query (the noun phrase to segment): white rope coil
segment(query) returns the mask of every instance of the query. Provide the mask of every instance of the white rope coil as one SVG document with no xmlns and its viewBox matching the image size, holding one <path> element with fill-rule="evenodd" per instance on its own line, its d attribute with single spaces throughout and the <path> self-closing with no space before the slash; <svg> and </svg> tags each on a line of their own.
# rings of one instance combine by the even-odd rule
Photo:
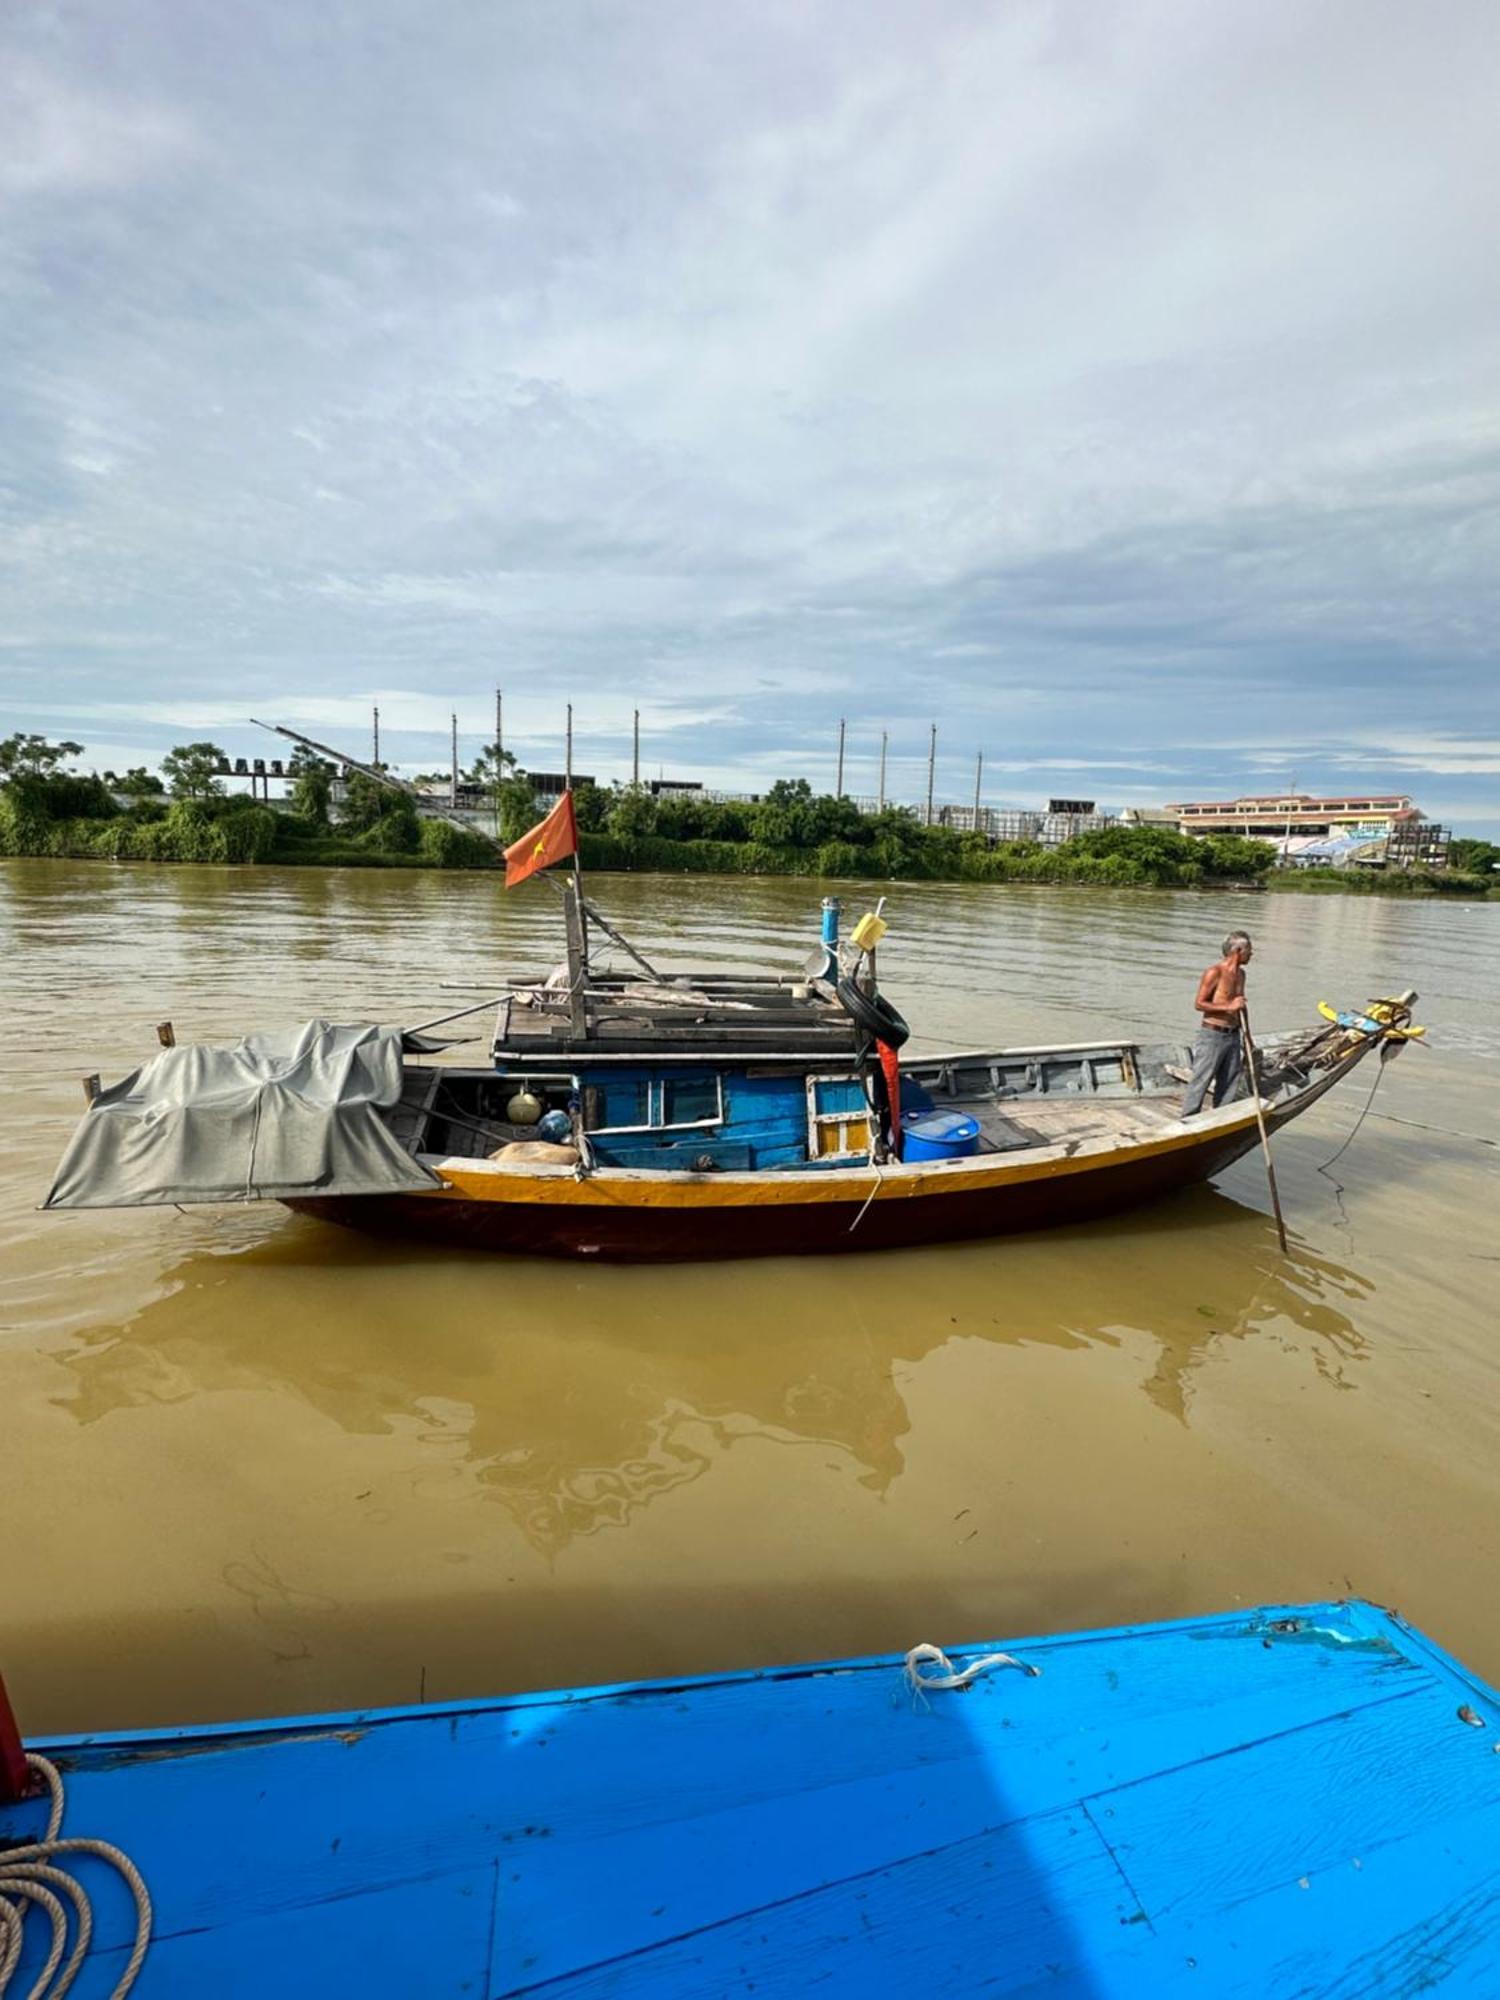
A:
<svg viewBox="0 0 1500 2000">
<path fill-rule="evenodd" d="M 904 1677 L 913 1694 L 964 1688 L 980 1675 L 994 1668 L 1013 1668 L 1030 1677 L 1039 1677 L 1041 1669 L 1027 1664 L 1004 1652 L 985 1654 L 959 1670 L 940 1647 L 923 1642 L 910 1650 L 905 1657 Z M 923 1670 L 928 1665 L 938 1668 L 934 1674 Z"/>
<path fill-rule="evenodd" d="M 60 1775 L 50 1759 L 28 1752 L 26 1762 L 45 1782 L 51 1797 L 46 1832 L 40 1841 L 0 1850 L 0 1996 L 6 1995 L 22 1954 L 24 1923 L 32 1908 L 40 1909 L 51 1924 L 51 1945 L 45 1962 L 25 2000 L 63 2000 L 81 1970 L 93 1934 L 93 1914 L 86 1890 L 68 1871 L 50 1864 L 60 1855 L 93 1855 L 116 1869 L 130 1890 L 137 1910 L 135 1944 L 110 1999 L 123 2000 L 135 1983 L 151 1938 L 152 1908 L 146 1884 L 130 1858 L 111 1843 L 83 1837 L 59 1837 L 64 1811 L 64 1791 Z M 63 1898 L 72 1904 L 73 1942 L 69 1951 L 69 1913 Z"/>
</svg>

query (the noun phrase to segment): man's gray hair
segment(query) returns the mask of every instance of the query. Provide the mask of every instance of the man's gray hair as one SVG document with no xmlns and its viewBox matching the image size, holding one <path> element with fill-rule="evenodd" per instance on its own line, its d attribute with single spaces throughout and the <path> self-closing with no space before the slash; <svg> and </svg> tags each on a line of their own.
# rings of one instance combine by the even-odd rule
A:
<svg viewBox="0 0 1500 2000">
<path fill-rule="evenodd" d="M 1225 957 L 1238 950 L 1252 948 L 1252 941 L 1248 933 L 1242 930 L 1235 930 L 1228 934 L 1224 941 L 1222 949 Z"/>
</svg>

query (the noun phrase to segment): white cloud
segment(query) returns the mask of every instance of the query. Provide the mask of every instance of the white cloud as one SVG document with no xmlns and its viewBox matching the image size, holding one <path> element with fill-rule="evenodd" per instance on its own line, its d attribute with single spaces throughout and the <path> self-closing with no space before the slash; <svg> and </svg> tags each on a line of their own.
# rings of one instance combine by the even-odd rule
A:
<svg viewBox="0 0 1500 2000">
<path fill-rule="evenodd" d="M 705 772 L 826 758 L 837 716 L 917 742 L 934 715 L 944 739 L 1025 772 L 1160 770 L 1172 789 L 1216 791 L 1286 763 L 1479 780 L 1494 771 L 1497 694 L 1490 650 L 1500 608 L 1500 262 L 1489 256 L 1500 46 L 1481 0 L 1203 9 L 1175 0 L 968 5 L 616 10 L 450 10 L 418 24 L 406 6 L 373 0 L 335 48 L 289 0 L 220 18 L 210 41 L 150 5 L 106 44 L 101 0 L 61 14 L 14 10 L 0 25 L 0 627 L 12 632 L 0 698 L 166 728 L 244 729 L 248 711 L 362 732 L 374 688 L 404 690 L 415 737 L 454 703 L 479 731 L 496 678 L 544 744 L 567 697 L 616 746 L 635 703 Z"/>
<path fill-rule="evenodd" d="M 58 75 L 42 63 L 13 54 L 0 69 L 0 200 L 79 195 L 120 188 L 182 160 L 193 151 L 192 128 L 182 109 L 144 100 L 128 101 L 94 84 Z"/>
</svg>

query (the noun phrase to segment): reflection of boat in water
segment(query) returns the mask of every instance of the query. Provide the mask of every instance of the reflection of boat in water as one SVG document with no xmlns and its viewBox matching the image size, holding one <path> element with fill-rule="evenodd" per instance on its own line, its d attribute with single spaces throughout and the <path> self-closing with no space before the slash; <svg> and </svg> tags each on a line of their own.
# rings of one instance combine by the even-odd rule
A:
<svg viewBox="0 0 1500 2000">
<path fill-rule="evenodd" d="M 860 1995 L 947 1987 L 1108 2000 L 1161 1996 L 1500 1990 L 1500 1939 L 1482 1914 L 1493 1899 L 1500 1779 L 1491 1741 L 1500 1696 L 1395 1615 L 1356 1599 L 1006 1642 L 1006 1652 L 913 1653 L 470 1701 L 34 1743 L 66 1781 L 66 1835 L 107 1837 L 143 1874 L 156 1909 L 141 1914 L 99 1855 L 55 1854 L 97 1899 L 91 1973 L 119 1974 L 133 1945 L 144 1953 L 145 1993 L 217 1993 L 275 1985 L 290 1998 L 339 1990 L 371 1994 Z M 47 1825 L 42 1803 L 15 1799 L 28 1777 L 13 1730 L 0 1742 L 0 1894 Z M 24 1927 L 19 1970 L 33 1979 L 52 1935 L 42 1915 Z"/>
<path fill-rule="evenodd" d="M 511 1251 L 630 1261 L 668 1261 L 903 1247 L 1028 1231 L 1123 1210 L 1215 1175 L 1258 1144 L 1257 1103 L 1240 1098 L 1186 1121 L 1178 1113 L 1186 1048 L 1126 1040 L 953 1053 L 896 1064 L 907 1029 L 873 984 L 873 949 L 852 951 L 827 934 L 820 963 L 800 978 L 610 977 L 591 972 L 575 912 L 564 976 L 515 987 L 501 999 L 490 1066 L 473 1069 L 421 1060 L 435 1049 L 396 1031 L 312 1024 L 293 1037 L 248 1039 L 233 1050 L 171 1049 L 91 1102 L 47 1200 L 52 1207 L 266 1199 L 364 1231 Z M 1272 1130 L 1297 1117 L 1375 1050 L 1398 1049 L 1410 1022 L 1409 995 L 1262 1044 L 1258 1076 L 1265 1121 Z"/>
<path fill-rule="evenodd" d="M 769 1262 L 746 1268 L 732 1292 L 712 1299 L 714 1339 L 701 1337 L 706 1280 L 692 1269 L 579 1272 L 561 1297 L 554 1266 L 517 1263 L 498 1298 L 489 1265 L 451 1259 L 442 1270 L 442 1312 L 430 1312 L 432 1259 L 400 1243 L 370 1249 L 345 1236 L 309 1229 L 277 1232 L 253 1248 L 191 1256 L 166 1275 L 170 1289 L 124 1325 L 84 1337 L 63 1360 L 67 1383 L 57 1402 L 80 1425 L 213 1395 L 273 1395 L 308 1407 L 352 1437 L 421 1439 L 413 1472 L 432 1493 L 470 1493 L 503 1511 L 537 1553 L 553 1558 L 580 1539 L 628 1527 L 657 1503 L 745 1452 L 769 1452 L 768 1467 L 798 1458 L 882 1496 L 905 1470 L 913 1420 L 908 1398 L 919 1367 L 951 1342 L 975 1344 L 965 1380 L 1003 1394 L 1003 1350 L 1052 1349 L 1079 1356 L 1130 1342 L 1139 1355 L 1140 1392 L 1163 1413 L 1190 1427 L 1199 1372 L 1263 1332 L 1329 1379 L 1365 1352 L 1349 1311 L 1370 1289 L 1358 1272 L 1300 1249 L 1294 1264 L 1266 1258 L 1264 1218 L 1206 1187 L 1150 1223 L 1175 1254 L 1152 1256 L 1150 1298 L 1132 1315 L 1121 1275 L 1122 1222 L 1087 1225 L 1030 1244 L 957 1246 L 888 1262 L 878 1290 L 849 1292 L 843 1267 L 797 1267 L 798 1313 L 786 1314 L 789 1268 Z"/>
</svg>

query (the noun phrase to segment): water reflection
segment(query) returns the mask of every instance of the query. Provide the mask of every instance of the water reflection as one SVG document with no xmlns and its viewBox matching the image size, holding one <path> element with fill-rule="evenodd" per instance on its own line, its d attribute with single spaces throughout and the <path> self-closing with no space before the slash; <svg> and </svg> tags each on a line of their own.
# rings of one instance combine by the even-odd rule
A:
<svg viewBox="0 0 1500 2000">
<path fill-rule="evenodd" d="M 1152 1357 L 1140 1390 L 1161 1411 L 1190 1427 L 1195 1377 L 1247 1338 L 1270 1340 L 1342 1388 L 1367 1345 L 1347 1313 L 1372 1287 L 1348 1267 L 1304 1251 L 1287 1264 L 1276 1255 L 1265 1218 L 1205 1188 L 1144 1215 L 1031 1238 L 865 1259 L 615 1272 L 377 1245 L 297 1220 L 255 1245 L 189 1254 L 168 1275 L 169 1291 L 123 1326 L 91 1328 L 60 1356 L 73 1384 L 57 1402 L 85 1427 L 113 1413 L 229 1391 L 269 1392 L 310 1406 L 350 1435 L 399 1436 L 420 1451 L 419 1491 L 461 1485 L 502 1506 L 536 1551 L 553 1559 L 577 1538 L 623 1527 L 660 1496 L 692 1483 L 750 1439 L 810 1453 L 883 1495 L 904 1471 L 908 1385 L 921 1361 L 952 1340 L 1073 1350 L 1138 1343 Z"/>
</svg>

